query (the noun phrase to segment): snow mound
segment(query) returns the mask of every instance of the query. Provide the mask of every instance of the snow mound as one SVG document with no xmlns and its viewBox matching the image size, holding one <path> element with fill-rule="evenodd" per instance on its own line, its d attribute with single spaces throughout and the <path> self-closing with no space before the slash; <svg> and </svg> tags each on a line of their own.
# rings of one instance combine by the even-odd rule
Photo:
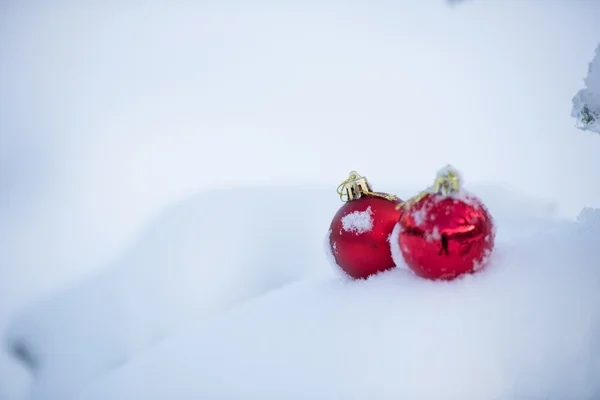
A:
<svg viewBox="0 0 600 400">
<path fill-rule="evenodd" d="M 331 188 L 289 187 L 260 188 L 237 188 L 203 194 L 167 208 L 140 236 L 136 244 L 100 274 L 23 311 L 11 325 L 8 343 L 14 354 L 34 372 L 35 380 L 31 399 L 68 399 L 99 377 L 124 364 L 159 341 L 185 329 L 192 323 L 208 324 L 221 314 L 270 291 L 311 276 L 331 275 L 342 281 L 322 281 L 313 288 L 300 285 L 325 302 L 322 306 L 334 313 L 327 301 L 346 302 L 335 296 L 354 296 L 350 294 L 325 293 L 320 289 L 321 285 L 349 287 L 337 270 L 328 265 L 323 250 L 323 240 L 333 216 L 342 204 Z M 553 208 L 536 199 L 525 198 L 496 185 L 474 185 L 471 189 L 481 197 L 501 226 L 498 240 L 530 236 L 553 227 Z M 389 191 L 405 199 L 418 192 L 415 187 Z M 298 308 L 287 295 L 280 293 L 292 316 Z M 370 282 L 353 290 L 363 291 L 375 284 Z M 274 337 L 274 341 L 295 340 L 293 334 L 290 338 Z M 336 327 L 324 325 L 324 335 Z M 328 314 L 332 324 L 339 318 Z M 246 330 L 246 326 L 239 325 L 234 330 Z M 256 320 L 269 322 L 266 315 Z M 313 326 L 308 318 L 303 323 Z M 339 336 L 347 335 L 342 328 Z"/>
<path fill-rule="evenodd" d="M 13 353 L 33 371 L 35 378 L 31 399 L 65 399 L 100 375 L 123 364 L 141 350 L 187 325 L 191 321 L 200 320 L 273 289 L 306 276 L 323 272 L 322 237 L 314 234 L 326 230 L 340 202 L 334 191 L 308 187 L 296 188 L 263 188 L 257 187 L 215 191 L 197 196 L 166 209 L 140 236 L 134 245 L 103 272 L 67 290 L 62 291 L 22 312 L 10 325 L 8 341 Z"/>
<path fill-rule="evenodd" d="M 167 398 L 225 398 L 298 399 L 316 398 L 371 399 L 591 399 L 600 397 L 600 270 L 597 265 L 597 236 L 575 224 L 556 224 L 556 232 L 499 244 L 489 266 L 475 275 L 451 282 L 430 282 L 399 269 L 380 274 L 366 281 L 352 281 L 338 277 L 320 277 L 293 284 L 248 303 L 213 320 L 167 340 L 91 387 L 78 398 L 84 400 Z"/>
<path fill-rule="evenodd" d="M 577 219 L 580 224 L 585 228 L 592 230 L 600 230 L 600 209 L 588 207 L 585 207 L 579 214 Z"/>
</svg>

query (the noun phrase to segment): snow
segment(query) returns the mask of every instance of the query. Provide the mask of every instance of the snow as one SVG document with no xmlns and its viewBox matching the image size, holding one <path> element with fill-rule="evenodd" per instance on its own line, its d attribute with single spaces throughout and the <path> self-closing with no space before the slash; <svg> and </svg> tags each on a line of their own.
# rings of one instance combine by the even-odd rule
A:
<svg viewBox="0 0 600 400">
<path fill-rule="evenodd" d="M 399 246 L 394 245 L 394 243 L 398 243 L 400 235 L 402 228 L 400 224 L 396 224 L 391 234 L 389 239 L 392 256 L 396 268 L 405 270 L 409 271 L 409 267 L 405 264 L 401 250 Z M 407 248 L 406 251 L 410 251 Z"/>
<path fill-rule="evenodd" d="M 186 330 L 194 323 L 205 324 L 263 294 L 291 283 L 331 275 L 343 283 L 348 279 L 327 261 L 327 241 L 323 243 L 333 216 L 342 204 L 332 188 L 310 187 L 285 188 L 281 187 L 262 188 L 244 188 L 247 198 L 242 201 L 236 196 L 240 189 L 216 191 L 200 195 L 170 207 L 148 226 L 132 247 L 124 253 L 105 271 L 51 297 L 22 313 L 9 327 L 9 345 L 28 358 L 35 377 L 31 399 L 68 399 L 114 369 L 142 355 L 160 341 Z M 505 223 L 502 234 L 513 238 L 526 237 L 548 229 L 557 221 L 550 207 L 540 200 L 521 196 L 496 185 L 473 185 L 473 190 L 480 194 L 496 218 Z M 406 187 L 390 191 L 405 199 L 418 189 Z"/>
<path fill-rule="evenodd" d="M 596 229 L 596 230 L 600 229 L 600 209 L 588 207 L 585 207 L 578 216 L 577 220 L 581 225 L 590 229 Z"/>
<path fill-rule="evenodd" d="M 578 224 L 555 221 L 545 233 L 519 239 L 504 236 L 487 267 L 478 273 L 452 282 L 430 282 L 399 269 L 382 273 L 366 281 L 353 281 L 333 275 L 307 278 L 274 291 L 210 319 L 193 323 L 186 331 L 169 338 L 117 370 L 94 383 L 76 398 L 82 400 L 168 398 L 229 398 L 298 399 L 315 398 L 506 399 L 593 399 L 600 395 L 600 273 L 597 267 L 597 230 L 589 230 Z"/>
<path fill-rule="evenodd" d="M 346 215 L 342 219 L 342 229 L 347 232 L 352 232 L 358 235 L 371 231 L 373 227 L 374 220 L 373 216 L 373 212 L 370 206 L 366 210 L 362 211 L 355 211 Z"/>
<path fill-rule="evenodd" d="M 194 319 L 202 319 L 290 282 L 320 271 L 319 266 L 323 259 L 321 236 L 328 228 L 334 213 L 342 205 L 333 188 L 308 187 L 296 188 L 259 187 L 242 189 L 246 199 L 240 199 L 241 190 L 236 188 L 205 193 L 169 207 L 144 230 L 135 243 L 104 271 L 82 281 L 68 290 L 63 290 L 21 314 L 13 321 L 8 333 L 10 347 L 26 353 L 35 376 L 32 399 L 65 398 L 94 378 L 123 363 L 144 348 L 176 331 Z"/>
<path fill-rule="evenodd" d="M 265 266 L 263 283 L 237 278 L 235 273 L 280 258 L 277 243 L 293 246 L 283 235 L 263 235 L 260 216 L 268 212 L 256 207 L 257 219 L 241 215 L 242 226 L 227 218 L 236 234 L 225 244 L 202 243 L 193 218 L 170 225 L 164 220 L 150 221 L 160 213 L 166 220 L 179 201 L 203 193 L 222 188 L 238 188 L 229 194 L 242 202 L 245 187 L 259 185 L 327 185 L 330 191 L 352 168 L 366 174 L 383 191 L 392 193 L 394 184 L 421 187 L 445 161 L 456 163 L 470 181 L 496 181 L 529 197 L 553 200 L 551 204 L 517 202 L 515 218 L 558 212 L 574 217 L 584 205 L 600 207 L 600 143 L 594 135 L 578 135 L 568 109 L 600 37 L 600 2 L 553 1 L 541 7 L 535 2 L 466 2 L 452 9 L 439 0 L 353 4 L 347 8 L 329 3 L 235 4 L 228 2 L 144 2 L 131 7 L 115 1 L 83 6 L 76 2 L 26 2 L 6 0 L 0 5 L 0 278 L 0 400 L 29 400 L 30 383 L 37 398 L 74 391 L 184 326 L 187 320 L 218 314 L 228 303 L 223 298 L 243 301 L 271 287 Z M 32 354 L 35 373 L 10 353 L 5 337 L 8 333 L 23 344 L 22 357 Z M 525 226 L 505 223 L 503 232 L 527 237 L 546 223 L 527 219 Z M 195 269 L 221 271 L 202 280 L 202 290 L 193 291 Z M 302 265 L 297 274 L 280 283 L 302 278 L 317 265 Z M 236 206 L 221 212 L 236 215 Z M 223 209 L 213 203 L 209 214 Z M 240 250 L 248 256 L 226 254 Z"/>
<path fill-rule="evenodd" d="M 587 77 L 584 80 L 585 88 L 578 91 L 573 100 L 572 116 L 577 119 L 577 127 L 584 130 L 600 133 L 600 43 L 596 49 L 595 56 L 589 64 Z"/>
<path fill-rule="evenodd" d="M 418 224 L 421 224 L 425 222 L 429 215 L 428 212 L 431 207 L 430 205 L 427 205 L 422 208 L 414 213 L 415 222 Z"/>
</svg>

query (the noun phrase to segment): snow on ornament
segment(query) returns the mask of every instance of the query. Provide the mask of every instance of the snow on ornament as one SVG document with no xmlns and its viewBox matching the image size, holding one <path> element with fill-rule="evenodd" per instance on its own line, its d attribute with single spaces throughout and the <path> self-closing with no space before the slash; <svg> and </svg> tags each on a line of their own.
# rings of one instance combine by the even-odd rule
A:
<svg viewBox="0 0 600 400">
<path fill-rule="evenodd" d="M 373 212 L 370 206 L 364 211 L 355 211 L 350 213 L 341 218 L 342 224 L 342 229 L 347 232 L 355 232 L 356 234 L 360 234 L 368 232 L 372 230 L 374 221 L 373 216 Z"/>
<path fill-rule="evenodd" d="M 365 278 L 380 272 L 393 268 L 395 264 L 392 258 L 389 240 L 391 233 L 400 216 L 401 210 L 396 207 L 402 202 L 397 196 L 372 191 L 371 187 L 366 178 L 353 171 L 346 180 L 339 185 L 338 192 L 344 204 L 335 215 L 331 223 L 328 238 L 329 250 L 336 265 L 349 276 L 356 279 Z"/>
<path fill-rule="evenodd" d="M 495 239 L 495 227 L 492 217 L 483 203 L 475 196 L 462 188 L 462 180 L 458 171 L 451 166 L 447 166 L 438 172 L 434 185 L 406 202 L 398 205 L 403 211 L 402 215 L 393 232 L 391 240 L 391 249 L 395 263 L 399 266 L 406 265 L 420 277 L 435 280 L 451 280 L 464 274 L 476 272 L 486 265 L 493 250 Z"/>
</svg>

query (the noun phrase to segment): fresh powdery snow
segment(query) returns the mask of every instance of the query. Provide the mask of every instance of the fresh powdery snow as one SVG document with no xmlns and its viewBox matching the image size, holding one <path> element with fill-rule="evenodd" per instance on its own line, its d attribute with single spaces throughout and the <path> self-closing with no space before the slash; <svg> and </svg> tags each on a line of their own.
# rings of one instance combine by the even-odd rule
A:
<svg viewBox="0 0 600 400">
<path fill-rule="evenodd" d="M 576 224 L 556 223 L 554 230 L 526 239 L 500 241 L 489 267 L 474 276 L 447 283 L 422 280 L 403 270 L 393 270 L 364 281 L 352 281 L 334 276 L 309 278 L 268 294 L 170 338 L 88 388 L 77 398 L 88 400 L 199 398 L 331 399 L 591 399 L 600 397 L 600 274 L 596 253 L 598 232 Z"/>
<path fill-rule="evenodd" d="M 349 232 L 354 232 L 356 235 L 372 231 L 374 221 L 373 217 L 373 213 L 371 207 L 369 207 L 363 211 L 355 211 L 344 216 L 341 221 L 343 230 Z"/>
<path fill-rule="evenodd" d="M 431 282 L 416 277 L 403 266 L 362 281 L 351 281 L 329 265 L 322 244 L 332 218 L 341 204 L 332 190 L 260 189 L 245 193 L 243 201 L 234 192 L 210 193 L 169 210 L 140 238 L 140 242 L 107 272 L 30 309 L 14 322 L 8 342 L 36 372 L 33 399 L 126 400 L 165 399 L 392 399 L 591 399 L 600 397 L 600 269 L 597 264 L 598 213 L 588 209 L 577 222 L 564 221 L 553 215 L 553 207 L 515 194 L 495 185 L 474 185 L 468 187 L 484 201 L 497 221 L 497 245 L 489 266 L 478 273 L 452 282 Z M 416 190 L 389 190 L 405 199 Z"/>
<path fill-rule="evenodd" d="M 316 274 L 323 270 L 322 232 L 327 229 L 335 211 L 341 204 L 334 188 L 308 187 L 290 188 L 248 187 L 213 191 L 196 196 L 167 208 L 141 234 L 134 245 L 100 273 L 67 290 L 63 290 L 24 311 L 13 321 L 8 334 L 8 346 L 30 369 L 34 378 L 31 400 L 66 399 L 99 376 L 124 363 L 143 349 L 183 328 L 192 321 L 202 320 L 282 285 Z"/>
<path fill-rule="evenodd" d="M 390 248 L 392 255 L 392 257 L 395 263 L 397 268 L 405 270 L 409 270 L 407 265 L 402 262 L 398 262 L 398 260 L 402 260 L 403 256 L 401 251 L 400 246 L 395 246 L 391 245 Z M 401 228 L 399 224 L 396 224 L 389 238 L 390 244 L 398 242 L 400 238 Z M 404 251 L 410 252 L 409 248 L 405 248 Z"/>
</svg>

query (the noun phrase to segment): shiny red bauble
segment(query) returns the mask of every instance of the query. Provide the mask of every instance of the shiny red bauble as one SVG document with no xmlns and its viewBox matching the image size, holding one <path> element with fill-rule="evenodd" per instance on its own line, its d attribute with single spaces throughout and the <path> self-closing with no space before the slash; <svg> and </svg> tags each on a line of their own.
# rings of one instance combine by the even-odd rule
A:
<svg viewBox="0 0 600 400">
<path fill-rule="evenodd" d="M 353 278 L 366 278 L 377 273 L 393 268 L 395 264 L 391 254 L 389 238 L 401 214 L 401 210 L 395 208 L 402 200 L 398 199 L 392 200 L 371 195 L 364 195 L 359 198 L 345 203 L 334 216 L 330 226 L 329 241 L 330 249 L 336 263 L 345 273 Z"/>
<path fill-rule="evenodd" d="M 400 251 L 405 262 L 411 270 L 421 277 L 434 280 L 450 280 L 467 273 L 472 273 L 485 266 L 494 247 L 495 231 L 493 219 L 483 203 L 476 197 L 462 191 L 449 196 L 433 193 L 429 193 L 413 204 L 408 203 L 398 224 L 398 236 L 392 244 L 394 255 Z"/>
</svg>

